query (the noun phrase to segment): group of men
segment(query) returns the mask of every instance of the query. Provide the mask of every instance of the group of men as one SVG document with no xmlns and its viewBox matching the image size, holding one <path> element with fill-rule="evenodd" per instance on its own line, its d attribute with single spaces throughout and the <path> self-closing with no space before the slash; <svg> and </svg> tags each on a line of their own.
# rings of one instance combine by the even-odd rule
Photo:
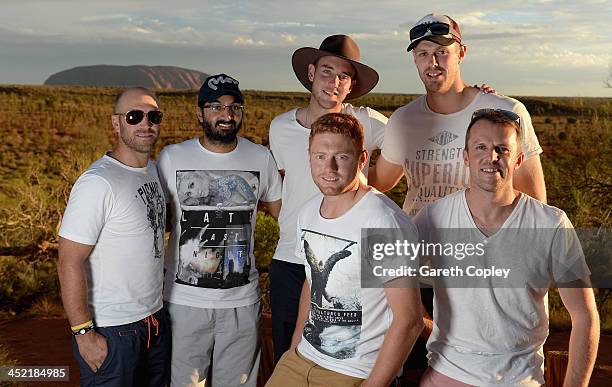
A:
<svg viewBox="0 0 612 387">
<path fill-rule="evenodd" d="M 74 353 L 80 365 L 82 385 L 111 386 L 199 386 L 256 386 L 259 363 L 260 292 L 253 251 L 257 205 L 262 203 L 279 222 L 281 236 L 269 270 L 275 369 L 268 386 L 387 386 L 395 382 L 419 335 L 427 342 L 429 367 L 420 381 L 422 386 L 512 385 L 544 385 L 542 347 L 548 333 L 547 288 L 521 287 L 481 288 L 434 288 L 433 319 L 423 313 L 418 283 L 403 276 L 386 277 L 382 287 L 362 287 L 362 264 L 371 257 L 362 256 L 362 229 L 397 229 L 410 241 L 435 240 L 439 228 L 467 229 L 478 237 L 502 241 L 505 229 L 573 229 L 562 210 L 547 206 L 540 156 L 541 150 L 525 106 L 511 98 L 483 92 L 463 82 L 459 67 L 467 52 L 458 24 L 446 15 L 429 14 L 411 28 L 409 49 L 427 93 L 395 111 L 389 119 L 377 111 L 344 102 L 367 94 L 379 82 L 376 71 L 361 62 L 358 45 L 347 35 L 328 36 L 318 48 L 304 47 L 294 52 L 292 62 L 297 79 L 311 92 L 308 105 L 277 116 L 270 125 L 270 151 L 239 136 L 245 100 L 236 80 L 224 73 L 207 78 L 198 93 L 196 115 L 204 131 L 200 137 L 163 148 L 155 165 L 150 159 L 163 119 L 156 96 L 145 88 L 131 88 L 118 95 L 111 121 L 117 133 L 116 147 L 93 164 L 75 183 L 61 224 L 59 271 L 63 301 L 73 334 Z M 584 285 L 559 289 L 573 321 L 566 386 L 587 386 L 594 364 L 599 336 L 599 322 L 584 256 L 574 232 L 556 233 L 541 243 L 534 267 L 551 266 L 550 281 Z M 382 193 L 394 187 L 405 174 L 408 185 L 403 211 Z M 382 154 L 368 171 L 369 155 L 379 148 Z M 171 232 L 163 262 L 164 230 Z"/>
</svg>

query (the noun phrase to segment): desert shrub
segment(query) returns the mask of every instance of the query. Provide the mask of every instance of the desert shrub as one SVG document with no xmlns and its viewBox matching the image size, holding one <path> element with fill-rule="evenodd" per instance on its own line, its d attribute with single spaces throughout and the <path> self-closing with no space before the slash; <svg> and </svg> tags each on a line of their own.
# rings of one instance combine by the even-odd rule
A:
<svg viewBox="0 0 612 387">
<path fill-rule="evenodd" d="M 73 183 L 83 170 L 113 145 L 114 134 L 109 121 L 117 88 L 20 86 L 0 86 L 0 129 L 5 140 L 0 143 L 0 249 L 4 249 L 0 258 L 0 309 L 21 310 L 34 304 L 33 310 L 43 313 L 51 311 L 58 289 L 54 262 L 36 252 L 46 243 L 54 241 L 58 225 Z M 521 99 L 536 122 L 548 124 L 541 127 L 534 124 L 544 151 L 542 158 L 549 203 L 565 210 L 576 227 L 610 228 L 612 224 L 612 176 L 609 171 L 612 161 L 610 127 L 612 123 L 612 98 L 548 98 L 530 97 Z M 270 120 L 277 115 L 293 108 L 307 105 L 308 93 L 290 92 L 270 92 L 247 90 L 244 123 L 241 135 L 267 145 Z M 165 145 L 199 136 L 202 131 L 195 118 L 196 90 L 157 90 L 161 108 L 165 113 L 160 136 L 154 155 Z M 274 252 L 278 236 L 278 225 L 269 215 L 258 213 L 258 224 L 255 231 L 255 252 L 257 267 L 265 271 Z M 350 103 L 356 106 L 369 106 L 388 115 L 417 96 L 373 93 Z M 597 290 L 603 329 L 612 329 L 610 318 L 612 301 L 603 290 Z M 561 327 L 566 320 L 558 296 L 551 292 L 551 320 L 556 321 L 558 313 Z M 387 193 L 398 205 L 402 205 L 406 188 L 403 178 L 399 185 Z M 6 253 L 7 249 L 23 251 L 19 257 Z M 43 294 L 51 297 L 36 301 Z"/>
<path fill-rule="evenodd" d="M 41 296 L 56 295 L 59 293 L 56 265 L 55 260 L 47 258 L 30 260 L 12 256 L 0 256 L 0 308 L 3 310 L 12 309 L 10 310 L 20 311 L 29 306 Z"/>
<path fill-rule="evenodd" d="M 271 261 L 279 238 L 279 228 L 277 222 L 272 216 L 260 211 L 257 215 L 257 221 L 254 238 L 254 253 L 256 260 L 256 265 L 260 271 L 267 271 L 267 268 Z"/>
</svg>

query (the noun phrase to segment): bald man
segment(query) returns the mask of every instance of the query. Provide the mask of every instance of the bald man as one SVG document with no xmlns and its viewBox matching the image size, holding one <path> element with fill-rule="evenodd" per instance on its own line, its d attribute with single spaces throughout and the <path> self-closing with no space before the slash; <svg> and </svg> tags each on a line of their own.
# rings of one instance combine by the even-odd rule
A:
<svg viewBox="0 0 612 387">
<path fill-rule="evenodd" d="M 169 375 L 170 336 L 169 323 L 163 308 L 162 295 L 165 210 L 165 202 L 155 165 L 149 157 L 159 136 L 162 113 L 159 109 L 157 97 L 146 88 L 129 88 L 117 97 L 111 123 L 117 135 L 116 145 L 86 170 L 73 186 L 60 229 L 58 270 L 64 307 L 71 326 L 74 354 L 80 366 L 81 386 L 165 386 Z"/>
</svg>

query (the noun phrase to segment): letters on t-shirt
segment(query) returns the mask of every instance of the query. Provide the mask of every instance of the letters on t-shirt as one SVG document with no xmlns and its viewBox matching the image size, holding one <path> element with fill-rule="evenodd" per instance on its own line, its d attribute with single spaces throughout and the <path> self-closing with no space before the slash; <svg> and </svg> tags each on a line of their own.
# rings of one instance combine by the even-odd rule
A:
<svg viewBox="0 0 612 387">
<path fill-rule="evenodd" d="M 252 263 L 249 255 L 252 231 L 252 218 L 256 209 L 259 186 L 259 171 L 212 170 L 178 170 L 176 174 L 176 189 L 181 208 L 180 223 L 179 256 L 175 283 L 207 288 L 232 288 L 249 284 L 249 276 Z"/>
<path fill-rule="evenodd" d="M 469 182 L 469 175 L 463 160 L 463 138 L 449 131 L 443 130 L 428 139 L 427 143 L 431 146 L 415 150 L 415 154 L 405 158 L 403 167 L 408 178 L 407 201 L 414 204 L 408 215 L 414 216 L 423 206 L 458 190 L 465 188 Z"/>
<path fill-rule="evenodd" d="M 165 226 L 165 201 L 159 184 L 155 181 L 151 181 L 146 183 L 137 189 L 138 196 L 146 206 L 147 218 L 153 231 L 153 249 L 155 259 L 161 259 L 163 251 L 163 238 Z"/>
</svg>

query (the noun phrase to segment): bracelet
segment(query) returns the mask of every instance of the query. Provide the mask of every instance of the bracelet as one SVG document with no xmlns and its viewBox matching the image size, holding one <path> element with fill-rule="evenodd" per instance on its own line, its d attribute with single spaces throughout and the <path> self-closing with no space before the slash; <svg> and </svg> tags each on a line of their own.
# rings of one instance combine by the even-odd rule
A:
<svg viewBox="0 0 612 387">
<path fill-rule="evenodd" d="M 92 330 L 96 327 L 95 326 L 93 322 L 94 321 L 90 321 L 89 325 L 87 325 L 77 330 L 72 330 L 72 334 L 75 336 L 83 335 L 91 330 Z"/>
<path fill-rule="evenodd" d="M 70 327 L 73 332 L 76 331 L 77 331 L 90 325 L 91 324 L 93 324 L 93 321 L 91 320 L 89 320 L 85 322 L 84 323 L 73 326 Z"/>
</svg>

